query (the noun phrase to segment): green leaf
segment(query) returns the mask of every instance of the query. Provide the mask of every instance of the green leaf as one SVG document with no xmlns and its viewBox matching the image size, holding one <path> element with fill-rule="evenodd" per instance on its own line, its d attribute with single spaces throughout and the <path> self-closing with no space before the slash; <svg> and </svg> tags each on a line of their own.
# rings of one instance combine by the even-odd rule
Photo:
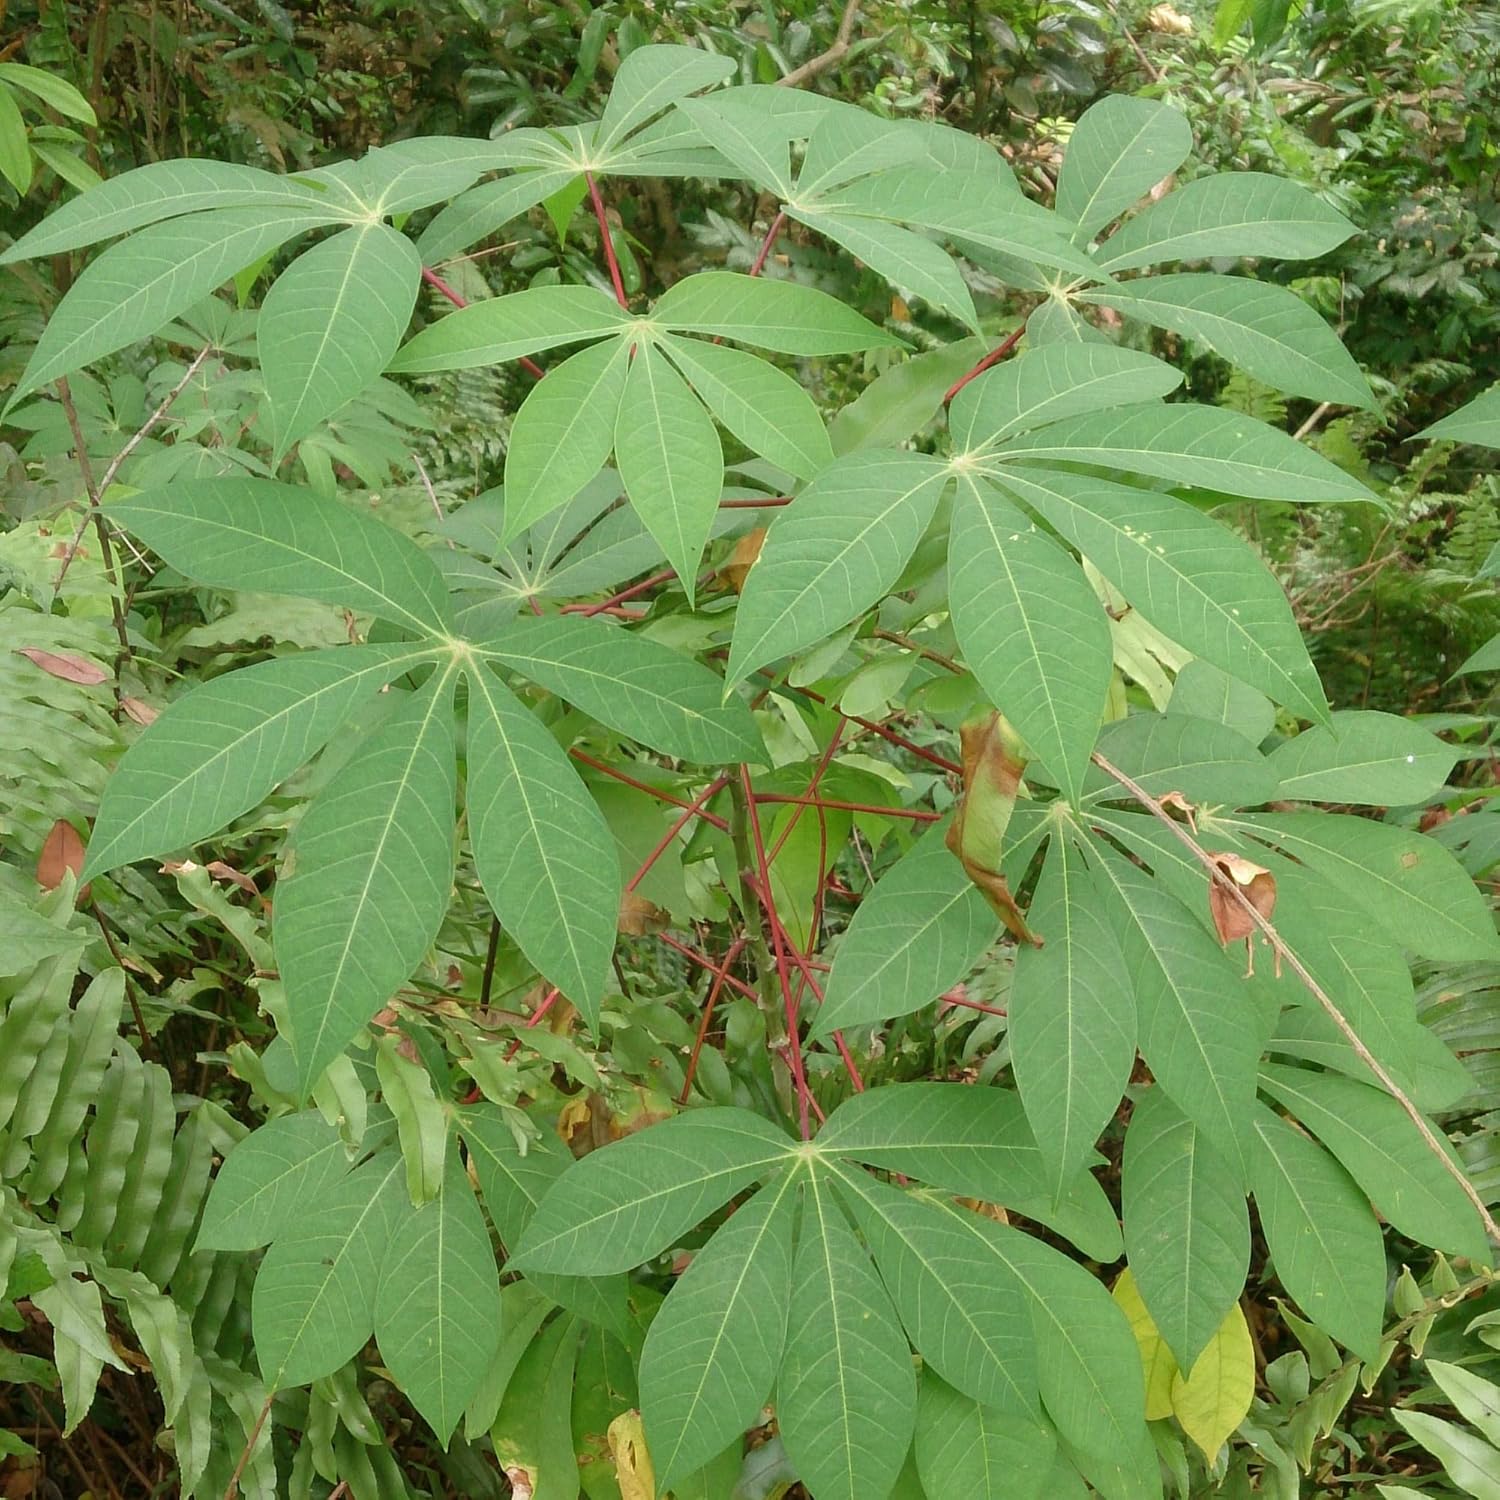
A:
<svg viewBox="0 0 1500 1500">
<path fill-rule="evenodd" d="M 1140 712 L 1104 726 L 1097 745 L 1101 754 L 1158 798 L 1176 791 L 1191 802 L 1231 806 L 1263 804 L 1278 795 L 1279 782 L 1274 768 L 1243 735 L 1221 723 L 1174 712 L 1163 714 Z M 1089 792 L 1115 800 L 1122 795 L 1114 779 L 1096 770 L 1090 774 Z"/>
<path fill-rule="evenodd" d="M 301 1088 L 305 1091 L 329 1063 L 413 972 L 436 936 L 451 895 L 454 868 L 453 821 L 456 787 L 452 673 L 446 669 L 398 705 L 346 762 L 303 815 L 276 891 L 274 944 L 286 995 Z"/>
<path fill-rule="evenodd" d="M 594 149 L 602 154 L 629 133 L 684 97 L 725 81 L 734 71 L 733 59 L 689 46 L 651 45 L 635 49 L 625 58 L 614 78 L 599 126 Z"/>
<path fill-rule="evenodd" d="M 759 187 L 784 200 L 792 195 L 789 140 L 798 131 L 781 123 L 760 106 L 759 97 L 747 96 L 745 90 L 735 89 L 706 100 L 683 100 L 677 108 L 693 123 L 703 139 Z"/>
<path fill-rule="evenodd" d="M 1183 502 L 1162 495 L 1080 475 L 1008 468 L 998 480 L 1052 525 L 1105 575 L 1152 624 L 1190 651 L 1309 718 L 1327 719 L 1326 700 L 1283 588 L 1243 538 Z"/>
<path fill-rule="evenodd" d="M 886 451 L 866 451 L 849 456 L 812 483 L 772 523 L 758 559 L 748 573 L 738 607 L 727 678 L 732 686 L 764 664 L 793 654 L 831 634 L 890 592 L 926 529 L 949 477 L 947 467 L 923 455 Z"/>
<path fill-rule="evenodd" d="M 820 1173 L 810 1172 L 803 1194 L 800 1233 L 791 1281 L 786 1349 L 777 1385 L 777 1416 L 783 1442 L 800 1479 L 823 1500 L 881 1500 L 891 1492 L 908 1452 L 915 1418 L 916 1391 L 910 1350 L 884 1289 Z"/>
<path fill-rule="evenodd" d="M 32 159 L 25 122 L 11 92 L 0 85 L 0 172 L 22 197 L 30 188 L 32 177 Z"/>
<path fill-rule="evenodd" d="M 972 336 L 892 364 L 865 387 L 853 401 L 843 406 L 831 419 L 828 435 L 836 454 L 840 456 L 862 449 L 898 446 L 922 430 L 941 412 L 945 393 L 991 349 L 995 341 Z"/>
<path fill-rule="evenodd" d="M 572 167 L 523 171 L 478 185 L 449 202 L 430 222 L 415 243 L 424 264 L 436 266 L 487 237 L 574 181 L 577 175 Z"/>
<path fill-rule="evenodd" d="M 1377 921 L 1381 931 L 1404 946 L 1427 957 L 1449 961 L 1494 959 L 1500 951 L 1492 916 L 1482 896 L 1452 854 L 1432 839 L 1397 827 L 1353 816 L 1309 812 L 1251 816 L 1237 822 L 1254 836 L 1269 840 L 1337 886 Z"/>
<path fill-rule="evenodd" d="M 209 1193 L 194 1244 L 197 1251 L 221 1250 L 248 1251 L 268 1243 L 286 1231 L 295 1230 L 306 1212 L 321 1204 L 329 1190 L 349 1171 L 349 1154 L 339 1134 L 315 1110 L 279 1116 L 246 1135 L 226 1156 Z"/>
<path fill-rule="evenodd" d="M 172 703 L 132 745 L 105 786 L 82 878 L 151 856 L 165 855 L 207 838 L 256 805 L 331 739 L 361 701 L 431 655 L 404 645 L 363 645 L 277 658 L 205 681 Z"/>
<path fill-rule="evenodd" d="M 1136 1101 L 1125 1139 L 1122 1185 L 1125 1240 L 1129 1264 L 1153 1320 L 1182 1370 L 1194 1371 L 1200 1355 L 1219 1330 L 1244 1287 L 1250 1252 L 1250 1229 L 1244 1194 L 1221 1158 L 1194 1123 L 1180 1112 L 1160 1088 L 1149 1088 Z"/>
<path fill-rule="evenodd" d="M 95 112 L 87 100 L 72 84 L 44 69 L 14 62 L 2 62 L 0 66 L 0 81 L 25 91 L 66 117 L 91 126 L 98 124 Z"/>
<path fill-rule="evenodd" d="M 1444 440 L 1500 448 L 1500 385 L 1491 388 L 1463 407 L 1417 434 L 1418 440 Z"/>
<path fill-rule="evenodd" d="M 605 338 L 620 333 L 632 320 L 608 295 L 590 286 L 543 286 L 477 302 L 447 314 L 403 345 L 387 365 L 390 372 L 412 374 L 478 367 L 513 360 L 562 345 Z"/>
<path fill-rule="evenodd" d="M 1378 1349 L 1385 1298 L 1386 1262 L 1380 1229 L 1362 1193 L 1335 1160 L 1316 1143 L 1258 1104 L 1251 1119 L 1255 1143 L 1249 1154 L 1250 1182 L 1277 1277 L 1309 1317 L 1365 1360 L 1374 1360 Z"/>
<path fill-rule="evenodd" d="M 398 1032 L 386 1031 L 376 1039 L 375 1070 L 382 1100 L 394 1116 L 406 1169 L 407 1190 L 412 1204 L 419 1207 L 437 1196 L 441 1189 L 448 1144 L 449 1119 L 445 1103 L 437 1097 L 427 1066 L 400 1053 L 401 1045 L 412 1046 L 410 1040 Z"/>
<path fill-rule="evenodd" d="M 500 1340 L 499 1276 L 487 1229 L 457 1154 L 450 1152 L 440 1194 L 404 1218 L 388 1245 L 375 1298 L 375 1332 L 382 1358 L 402 1391 L 431 1426 L 444 1448 L 483 1378 Z"/>
<path fill-rule="evenodd" d="M 689 1111 L 597 1150 L 580 1160 L 546 1196 L 509 1262 L 511 1268 L 597 1276 L 632 1269 L 667 1248 L 735 1194 L 765 1176 L 792 1153 L 793 1142 L 758 1117 L 738 1108 L 718 1107 Z"/>
<path fill-rule="evenodd" d="M 640 1360 L 640 1406 L 657 1479 L 664 1488 L 713 1459 L 727 1444 L 756 1424 L 782 1358 L 791 1281 L 796 1172 L 790 1172 L 737 1210 L 692 1260 L 650 1325 Z"/>
<path fill-rule="evenodd" d="M 529 962 L 572 1001 L 594 1028 L 613 949 L 620 906 L 620 874 L 616 859 L 599 857 L 612 846 L 607 825 L 555 739 L 493 674 L 482 668 L 469 672 L 467 805 L 475 864 L 490 904 Z"/>
<path fill-rule="evenodd" d="M 1374 410 L 1378 408 L 1366 380 L 1334 331 L 1308 303 L 1287 288 L 1236 276 L 1185 273 L 1159 276 L 1123 283 L 1103 292 L 1081 293 L 1078 300 L 1110 307 L 1126 315 L 1199 341 L 1257 380 L 1287 393 Z"/>
<path fill-rule="evenodd" d="M 581 1328 L 572 1318 L 562 1317 L 549 1324 L 522 1355 L 509 1382 L 492 1433 L 495 1454 L 505 1469 L 517 1471 L 528 1480 L 533 1500 L 578 1500 L 580 1481 L 570 1421 Z"/>
<path fill-rule="evenodd" d="M 1225 1158 L 1237 1181 L 1243 1181 L 1246 1122 L 1255 1096 L 1255 1067 L 1261 1046 L 1248 998 L 1226 1000 L 1240 983 L 1238 970 L 1205 929 L 1177 899 L 1133 864 L 1095 840 L 1092 861 L 1096 891 L 1117 937 L 1136 996 L 1140 1050 L 1158 1083 Z"/>
<path fill-rule="evenodd" d="M 294 595 L 371 613 L 418 635 L 445 634 L 451 617 L 446 588 L 432 559 L 393 529 L 341 502 L 266 479 L 183 480 L 109 507 L 109 515 L 195 582 L 212 587 Z"/>
<path fill-rule="evenodd" d="M 1461 1366 L 1428 1358 L 1425 1368 L 1449 1400 L 1464 1418 L 1478 1428 L 1491 1443 L 1500 1442 L 1500 1390 L 1491 1382 Z"/>
<path fill-rule="evenodd" d="M 660 328 L 717 336 L 784 353 L 796 355 L 833 355 L 901 345 L 901 340 L 874 325 L 828 294 L 797 284 L 728 272 L 704 271 L 681 279 L 656 301 L 650 320 Z"/>
<path fill-rule="evenodd" d="M 1232 1302 L 1224 1320 L 1188 1373 L 1178 1372 L 1174 1377 L 1171 1396 L 1173 1414 L 1210 1464 L 1215 1463 L 1222 1447 L 1248 1415 L 1255 1395 L 1256 1375 L 1255 1349 L 1244 1313 L 1237 1302 Z"/>
<path fill-rule="evenodd" d="M 1079 120 L 1070 136 L 1057 184 L 1056 211 L 1079 227 L 1079 238 L 1090 239 L 1110 221 L 1138 202 L 1148 191 L 1181 166 L 1193 149 L 1192 129 L 1183 114 L 1166 104 L 1135 97 L 1111 94 L 1090 107 Z"/>
<path fill-rule="evenodd" d="M 1347 711 L 1334 714 L 1330 725 L 1311 728 L 1278 746 L 1270 755 L 1269 766 L 1281 779 L 1281 799 L 1400 806 L 1422 803 L 1442 789 L 1459 758 L 1459 752 L 1410 720 L 1379 712 Z"/>
<path fill-rule="evenodd" d="M 769 362 L 727 346 L 662 334 L 659 347 L 671 359 L 715 417 L 747 447 L 798 478 L 809 479 L 832 461 L 833 451 L 816 404 L 797 382 Z"/>
<path fill-rule="evenodd" d="M 307 230 L 339 221 L 339 216 L 314 207 L 267 212 L 264 208 L 218 210 L 152 226 L 105 251 L 81 273 L 50 317 L 7 406 L 12 408 L 27 394 L 154 333 L 262 256 Z"/>
<path fill-rule="evenodd" d="M 1477 1211 L 1460 1187 L 1437 1160 L 1400 1104 L 1382 1089 L 1339 1076 L 1266 1063 L 1261 1070 L 1261 1087 L 1294 1113 L 1339 1160 L 1395 1229 L 1422 1244 L 1487 1265 L 1490 1257 Z"/>
<path fill-rule="evenodd" d="M 886 872 L 859 905 L 836 951 L 823 1002 L 812 1021 L 811 1036 L 824 1036 L 837 1029 L 887 1019 L 927 1005 L 970 972 L 994 937 L 999 924 L 984 898 L 945 845 L 943 826 L 930 831 Z"/>
<path fill-rule="evenodd" d="M 987 483 L 966 474 L 960 477 L 949 538 L 949 589 L 954 628 L 965 659 L 988 698 L 1006 716 L 1072 801 L 1077 801 L 1103 715 L 1113 669 L 1109 623 L 1098 598 L 1073 558 Z"/>
<path fill-rule="evenodd" d="M 1177 675 L 1167 709 L 1168 714 L 1193 716 L 1227 726 L 1257 746 L 1271 733 L 1275 723 L 1275 707 L 1264 695 L 1202 659 L 1196 658 L 1184 665 Z"/>
<path fill-rule="evenodd" d="M 712 418 L 669 361 L 650 342 L 638 347 L 630 365 L 616 419 L 614 442 L 617 467 L 632 504 L 674 568 L 692 606 L 699 563 L 716 518 L 724 479 L 723 453 Z"/>
<path fill-rule="evenodd" d="M 1017 953 L 1008 1009 L 1013 1071 L 1022 1102 L 1043 1159 L 1050 1191 L 1059 1197 L 1066 1181 L 1090 1162 L 1094 1144 L 1117 1109 L 1136 1057 L 1136 1020 L 1133 996 L 1119 981 L 1124 964 L 1115 938 L 1089 888 L 1089 873 L 1073 843 L 1061 832 L 1054 834 L 1031 903 L 1027 922 L 1045 942 L 1042 948 L 1022 947 Z"/>
<path fill-rule="evenodd" d="M 664 754 L 706 766 L 764 758 L 765 751 L 751 716 L 739 701 L 722 702 L 721 680 L 705 667 L 665 645 L 602 620 L 558 615 L 515 619 L 504 635 L 480 648 L 489 659 L 523 675 L 605 723 Z"/>
<path fill-rule="evenodd" d="M 1165 479 L 1180 487 L 1198 487 L 1241 496 L 1298 502 L 1376 501 L 1376 496 L 1337 467 L 1285 433 L 1255 419 L 1224 409 L 1178 402 L 1163 409 L 1131 408 L 1063 419 L 1038 432 L 1008 439 L 995 456 L 1007 462 L 1015 458 L 1098 465 Z"/>
<path fill-rule="evenodd" d="M 83 933 L 71 931 L 37 912 L 13 895 L 0 890 L 0 923 L 5 934 L 5 942 L 0 947 L 0 976 L 20 975 L 45 959 L 82 947 L 86 940 Z"/>
<path fill-rule="evenodd" d="M 567 504 L 593 478 L 609 456 L 615 440 L 617 416 L 628 377 L 630 341 L 613 338 L 580 351 L 555 368 L 531 390 L 513 420 L 506 457 L 505 478 L 506 499 L 505 536 L 509 540 L 551 512 Z"/>
<path fill-rule="evenodd" d="M 1446 1473 L 1460 1489 L 1473 1496 L 1492 1497 L 1500 1493 L 1500 1451 L 1468 1429 L 1425 1412 L 1396 1409 L 1392 1413 L 1396 1421 L 1424 1447 L 1436 1457 Z M 1405 1486 L 1383 1485 L 1379 1489 L 1386 1496 L 1410 1493 Z"/>
<path fill-rule="evenodd" d="M 323 1189 L 278 1236 L 257 1269 L 250 1313 L 259 1364 L 269 1387 L 278 1390 L 309 1383 L 334 1372 L 368 1343 L 373 1327 L 377 1284 L 393 1232 L 410 1211 L 402 1185 L 403 1169 L 398 1153 L 385 1152 Z"/>
<path fill-rule="evenodd" d="M 949 430 L 955 450 L 972 452 L 993 446 L 1016 434 L 1066 417 L 1108 408 L 1153 402 L 1181 386 L 1182 373 L 1150 355 L 1108 344 L 1055 343 L 1042 345 L 987 371 L 963 387 L 954 398 L 949 411 Z"/>
<path fill-rule="evenodd" d="M 115 176 L 60 207 L 0 255 L 0 264 L 53 255 L 98 242 L 164 220 L 212 210 L 241 208 L 254 211 L 263 220 L 267 210 L 300 210 L 322 223 L 338 223 L 353 215 L 349 209 L 296 178 L 281 176 L 248 165 L 187 159 L 156 162 Z M 250 255 L 241 263 L 247 265 L 258 256 Z"/>
<path fill-rule="evenodd" d="M 978 1403 L 957 1392 L 931 1370 L 924 1370 L 921 1381 L 915 1444 L 916 1460 L 924 1491 L 931 1496 L 1006 1496 L 1010 1500 L 1038 1500 L 1051 1474 L 1058 1446 L 1052 1428 L 1030 1416 L 1005 1412 Z"/>
<path fill-rule="evenodd" d="M 408 238 L 379 221 L 343 230 L 301 255 L 278 277 L 265 297 L 256 332 L 270 415 L 274 451 L 277 462 L 289 448 L 376 380 L 395 352 L 411 317 L 420 280 L 421 258 Z"/>
<path fill-rule="evenodd" d="M 1237 170 L 1196 178 L 1141 210 L 1103 243 L 1099 257 L 1100 269 L 1112 272 L 1174 260 L 1203 260 L 1219 257 L 1261 257 L 1280 260 L 1314 259 L 1326 254 L 1357 232 L 1353 224 L 1310 191 L 1293 182 L 1263 173 Z"/>
<path fill-rule="evenodd" d="M 797 202 L 811 203 L 847 182 L 917 160 L 925 154 L 925 131 L 909 122 L 886 120 L 871 112 L 844 102 L 826 110 L 811 132 L 798 172 Z"/>
</svg>

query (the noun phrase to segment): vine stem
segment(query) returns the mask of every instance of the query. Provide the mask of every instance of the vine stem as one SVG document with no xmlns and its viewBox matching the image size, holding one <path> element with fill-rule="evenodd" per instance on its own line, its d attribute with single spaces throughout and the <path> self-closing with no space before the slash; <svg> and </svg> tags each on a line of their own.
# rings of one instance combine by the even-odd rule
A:
<svg viewBox="0 0 1500 1500">
<path fill-rule="evenodd" d="M 267 1395 L 236 1463 L 225 1490 L 223 1500 L 235 1500 L 239 1493 L 240 1481 L 257 1444 L 270 1413 L 274 1396 L 274 1392 Z"/>
<path fill-rule="evenodd" d="M 601 236 L 603 251 L 617 302 L 621 309 L 629 311 L 628 302 L 602 198 L 595 179 L 592 173 L 586 173 L 585 177 L 588 191 Z"/>
<path fill-rule="evenodd" d="M 1090 759 L 1172 832 L 1206 870 L 1211 884 L 1216 884 L 1239 908 L 1267 940 L 1280 961 L 1284 961 L 1318 1003 L 1372 1075 L 1410 1118 L 1425 1144 L 1471 1202 L 1491 1240 L 1500 1244 L 1500 1227 L 1462 1167 L 1451 1158 L 1441 1140 L 1407 1094 L 1362 1041 L 1348 1020 L 1272 923 L 1254 905 L 1233 880 L 1226 877 L 1196 838 L 1167 812 L 1160 801 L 1096 750 Z"/>
<path fill-rule="evenodd" d="M 470 305 L 468 301 L 430 268 L 424 265 L 421 272 L 423 280 L 458 309 L 464 309 Z M 526 372 L 539 380 L 547 373 L 529 357 L 522 355 L 516 361 Z"/>
<path fill-rule="evenodd" d="M 1011 353 L 1024 335 L 1026 325 L 1022 323 L 997 346 L 982 358 L 950 387 L 942 398 L 945 405 L 969 383 Z"/>
</svg>

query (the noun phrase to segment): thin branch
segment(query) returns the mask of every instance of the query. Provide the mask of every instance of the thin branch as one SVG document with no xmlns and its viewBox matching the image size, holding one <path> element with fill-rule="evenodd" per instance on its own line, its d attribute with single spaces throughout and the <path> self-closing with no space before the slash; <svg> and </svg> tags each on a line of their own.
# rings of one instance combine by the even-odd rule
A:
<svg viewBox="0 0 1500 1500">
<path fill-rule="evenodd" d="M 701 814 L 703 808 L 730 780 L 727 773 L 719 776 L 685 809 L 641 863 L 624 887 L 625 894 L 633 893 L 661 856 L 677 837 L 683 828 L 692 818 Z"/>
<path fill-rule="evenodd" d="M 731 946 L 719 967 L 715 970 L 688 1062 L 682 1089 L 679 1096 L 679 1103 L 684 1105 L 688 1103 L 699 1060 L 719 996 L 723 988 L 730 969 L 749 940 L 742 934 Z"/>
<path fill-rule="evenodd" d="M 1321 422 L 1334 407 L 1334 403 L 1325 401 L 1315 408 L 1293 435 L 1294 440 L 1300 441 L 1307 437 Z"/>
<path fill-rule="evenodd" d="M 603 251 L 617 302 L 621 309 L 628 311 L 629 306 L 602 198 L 595 179 L 592 173 L 584 173 L 590 199 L 600 232 Z"/>
<path fill-rule="evenodd" d="M 1024 335 L 1025 323 L 1023 322 L 996 347 L 979 360 L 968 372 L 961 377 L 948 389 L 943 398 L 944 405 L 951 401 L 955 395 L 973 380 L 1009 355 Z"/>
<path fill-rule="evenodd" d="M 870 632 L 874 637 L 894 643 L 927 659 L 953 673 L 962 675 L 965 669 L 954 659 L 921 644 L 903 633 L 876 627 Z"/>
<path fill-rule="evenodd" d="M 423 280 L 441 294 L 456 308 L 461 310 L 469 306 L 469 302 L 433 271 L 424 265 L 421 273 Z M 547 373 L 529 357 L 522 355 L 516 361 L 526 372 L 539 380 Z"/>
<path fill-rule="evenodd" d="M 1092 761 L 1167 827 L 1204 867 L 1212 884 L 1216 884 L 1264 936 L 1279 960 L 1285 963 L 1317 1001 L 1362 1062 L 1408 1116 L 1430 1150 L 1472 1203 L 1492 1241 L 1500 1243 L 1500 1228 L 1466 1173 L 1449 1155 L 1441 1140 L 1415 1104 L 1359 1037 L 1349 1021 L 1268 918 L 1262 915 L 1234 880 L 1227 878 L 1196 838 L 1165 810 L 1161 802 L 1096 750 Z"/>
<path fill-rule="evenodd" d="M 927 809 L 891 807 L 805 795 L 760 792 L 755 794 L 757 804 L 801 804 L 825 809 L 899 818 L 922 822 L 938 822 L 943 815 Z"/>
<path fill-rule="evenodd" d="M 235 1500 L 239 1493 L 239 1484 L 270 1413 L 275 1392 L 267 1395 L 234 1468 L 225 1490 L 223 1500 Z"/>
<path fill-rule="evenodd" d="M 748 274 L 752 277 L 759 276 L 786 221 L 785 210 L 778 210 L 768 229 Z"/>
<path fill-rule="evenodd" d="M 777 81 L 778 86 L 796 87 L 827 70 L 841 60 L 850 50 L 854 25 L 857 18 L 860 0 L 847 0 L 833 43 L 822 53 L 797 67 Z"/>
<path fill-rule="evenodd" d="M 685 809 L 692 805 L 672 795 L 635 778 L 593 757 L 575 746 L 569 752 L 573 758 L 608 776 L 648 795 L 664 803 Z M 729 831 L 729 825 L 724 819 L 699 808 L 696 815 L 725 832 Z"/>
</svg>

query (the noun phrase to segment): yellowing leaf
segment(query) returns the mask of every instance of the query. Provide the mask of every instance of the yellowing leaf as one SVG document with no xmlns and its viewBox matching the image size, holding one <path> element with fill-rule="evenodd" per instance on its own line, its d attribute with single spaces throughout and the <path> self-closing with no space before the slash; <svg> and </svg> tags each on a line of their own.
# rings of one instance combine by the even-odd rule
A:
<svg viewBox="0 0 1500 1500">
<path fill-rule="evenodd" d="M 1255 1371 L 1254 1353 L 1249 1330 L 1241 1307 L 1236 1303 L 1185 1379 L 1179 1371 L 1172 1383 L 1171 1408 L 1185 1431 L 1212 1464 L 1220 1448 L 1248 1413 L 1254 1391 Z"/>
<path fill-rule="evenodd" d="M 1174 1385 L 1180 1378 L 1176 1362 L 1151 1317 L 1140 1294 L 1131 1270 L 1127 1267 L 1119 1276 L 1112 1291 L 1112 1296 L 1127 1318 L 1140 1350 L 1146 1387 L 1145 1415 L 1149 1421 L 1171 1416 L 1174 1410 L 1172 1394 Z"/>
<path fill-rule="evenodd" d="M 642 1420 L 639 1411 L 631 1410 L 616 1417 L 607 1428 L 607 1440 L 615 1465 L 621 1500 L 655 1500 L 656 1493 L 653 1463 L 645 1439 Z"/>
</svg>

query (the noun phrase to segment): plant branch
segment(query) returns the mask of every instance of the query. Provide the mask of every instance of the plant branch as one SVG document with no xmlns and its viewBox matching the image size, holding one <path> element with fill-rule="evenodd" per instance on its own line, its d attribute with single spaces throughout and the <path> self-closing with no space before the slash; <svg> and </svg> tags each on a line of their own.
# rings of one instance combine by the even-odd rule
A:
<svg viewBox="0 0 1500 1500">
<path fill-rule="evenodd" d="M 1471 1202 L 1491 1240 L 1500 1244 L 1500 1228 L 1463 1168 L 1450 1157 L 1442 1141 L 1415 1104 L 1359 1037 L 1347 1018 L 1268 918 L 1261 914 L 1235 881 L 1226 877 L 1196 838 L 1167 812 L 1160 801 L 1096 750 L 1090 759 L 1167 827 L 1204 867 L 1211 884 L 1217 885 L 1263 935 L 1280 961 L 1284 961 L 1315 999 L 1369 1071 L 1409 1117 L 1423 1141 Z"/>
<path fill-rule="evenodd" d="M 943 815 L 927 809 L 890 807 L 806 795 L 769 793 L 755 793 L 756 804 L 801 804 L 825 809 L 899 818 L 923 822 L 939 821 Z"/>
<path fill-rule="evenodd" d="M 456 308 L 461 310 L 469 306 L 469 302 L 431 269 L 424 265 L 421 274 L 424 281 L 443 296 Z M 536 379 L 542 379 L 546 372 L 529 357 L 522 355 L 516 361 L 520 366 Z"/>
<path fill-rule="evenodd" d="M 860 0 L 847 0 L 833 43 L 822 53 L 797 67 L 777 81 L 778 86 L 796 87 L 827 70 L 841 60 L 850 50 L 854 25 L 858 14 Z"/>
<path fill-rule="evenodd" d="M 967 373 L 962 376 L 948 389 L 943 398 L 944 405 L 950 402 L 957 393 L 978 376 L 1008 356 L 1014 349 L 1024 335 L 1025 327 L 1024 321 L 996 347 L 979 360 Z"/>
<path fill-rule="evenodd" d="M 691 1051 L 679 1100 L 680 1104 L 687 1105 L 700 1056 L 718 999 L 728 976 L 728 972 L 749 940 L 743 935 L 734 941 L 720 965 L 715 970 Z"/>
<path fill-rule="evenodd" d="M 648 795 L 661 802 L 684 809 L 692 805 L 668 793 L 624 773 L 573 746 L 569 753 L 575 759 L 608 776 Z M 716 815 L 700 809 L 696 814 L 725 833 L 729 831 L 729 823 Z"/>
<path fill-rule="evenodd" d="M 683 828 L 692 818 L 701 814 L 704 807 L 730 780 L 729 774 L 725 773 L 720 775 L 685 809 L 646 857 L 625 885 L 624 890 L 626 894 L 633 893 L 661 856 L 677 837 Z"/>
<path fill-rule="evenodd" d="M 778 210 L 768 229 L 748 274 L 752 277 L 759 276 L 786 221 L 785 210 Z"/>
<path fill-rule="evenodd" d="M 585 173 L 585 179 L 593 210 L 600 230 L 603 252 L 617 302 L 622 310 L 630 310 L 602 198 L 595 179 L 592 173 Z"/>
<path fill-rule="evenodd" d="M 269 1416 L 274 1396 L 274 1392 L 267 1395 L 236 1463 L 225 1490 L 223 1500 L 235 1500 L 239 1493 L 240 1481 L 258 1442 L 265 1424 Z"/>
</svg>

